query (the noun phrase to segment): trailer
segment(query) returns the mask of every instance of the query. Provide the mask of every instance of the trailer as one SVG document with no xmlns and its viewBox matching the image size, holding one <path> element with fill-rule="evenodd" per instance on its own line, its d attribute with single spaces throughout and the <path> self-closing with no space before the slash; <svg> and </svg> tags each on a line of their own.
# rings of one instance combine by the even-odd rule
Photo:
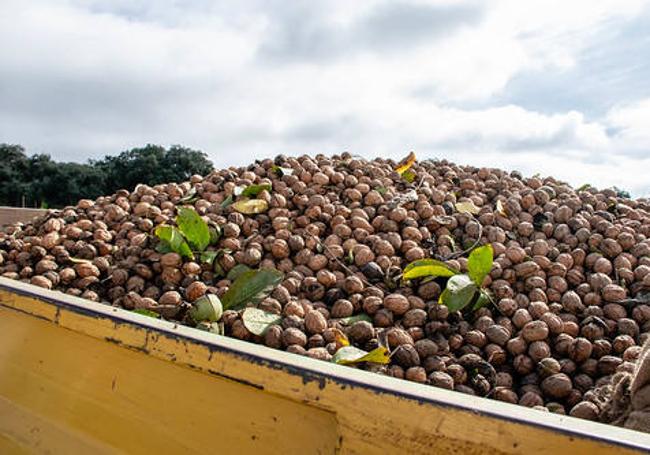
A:
<svg viewBox="0 0 650 455">
<path fill-rule="evenodd" d="M 213 453 L 352 454 L 397 453 L 529 454 L 536 453 L 571 454 L 640 453 L 650 451 L 650 435 L 405 381 L 280 351 L 164 321 L 0 277 L 0 453 Z"/>
</svg>

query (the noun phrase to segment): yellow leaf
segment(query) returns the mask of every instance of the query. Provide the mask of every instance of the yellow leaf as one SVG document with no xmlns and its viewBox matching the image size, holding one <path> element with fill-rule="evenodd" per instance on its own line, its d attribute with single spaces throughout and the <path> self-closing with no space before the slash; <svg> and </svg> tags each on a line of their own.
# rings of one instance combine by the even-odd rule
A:
<svg viewBox="0 0 650 455">
<path fill-rule="evenodd" d="M 502 216 L 507 217 L 508 215 L 503 203 L 502 200 L 498 200 L 496 204 L 496 213 Z"/>
<path fill-rule="evenodd" d="M 347 337 L 342 331 L 338 329 L 334 329 L 335 333 L 335 338 L 336 348 L 337 350 L 341 348 L 341 347 L 345 347 L 350 345 L 350 343 Z"/>
<path fill-rule="evenodd" d="M 480 211 L 480 209 L 474 205 L 475 204 L 471 201 L 467 201 L 463 202 L 459 202 L 455 204 L 455 207 L 458 212 L 464 212 L 469 213 L 474 215 L 478 215 Z"/>
<path fill-rule="evenodd" d="M 395 168 L 395 171 L 401 175 L 406 171 L 411 168 L 416 161 L 416 156 L 414 152 L 410 152 L 408 156 L 399 162 Z"/>
<path fill-rule="evenodd" d="M 363 362 L 367 362 L 381 364 L 388 364 L 390 361 L 390 355 L 388 349 L 385 347 L 381 346 L 359 357 L 357 357 L 350 355 L 351 358 L 345 358 L 349 356 L 342 356 L 335 362 L 344 365 L 355 364 Z M 360 354 L 364 351 L 358 350 Z"/>
<path fill-rule="evenodd" d="M 237 211 L 243 214 L 257 214 L 265 212 L 268 208 L 268 204 L 265 200 L 259 199 L 243 199 L 232 204 L 232 207 Z"/>
</svg>

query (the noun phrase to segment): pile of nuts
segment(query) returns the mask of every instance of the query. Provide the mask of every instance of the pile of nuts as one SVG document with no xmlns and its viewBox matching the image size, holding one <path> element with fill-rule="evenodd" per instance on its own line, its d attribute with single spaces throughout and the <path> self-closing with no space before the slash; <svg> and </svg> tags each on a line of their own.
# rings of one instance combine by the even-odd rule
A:
<svg viewBox="0 0 650 455">
<path fill-rule="evenodd" d="M 362 366 L 398 378 L 597 421 L 601 410 L 594 390 L 618 371 L 630 371 L 650 330 L 650 301 L 643 293 L 650 288 L 650 201 L 619 198 L 615 190 L 575 189 L 552 178 L 523 178 L 519 173 L 429 160 L 416 163 L 410 170 L 416 176 L 410 183 L 394 170 L 396 163 L 386 159 L 365 160 L 346 154 L 338 156 L 275 157 L 241 168 L 226 169 L 179 184 L 143 185 L 51 212 L 31 223 L 9 226 L 0 237 L 0 275 L 126 309 L 149 308 L 172 320 L 181 320 L 189 304 L 207 293 L 222 295 L 231 284 L 225 274 L 239 263 L 254 268 L 276 268 L 284 273 L 284 279 L 258 307 L 284 316 L 262 336 L 252 335 L 242 322 L 241 312 L 229 310 L 223 314 L 226 335 L 323 360 L 332 360 L 337 330 L 342 330 L 353 345 L 368 351 L 385 344 L 392 352 L 391 364 Z M 474 311 L 452 312 L 437 302 L 447 279 L 401 281 L 401 270 L 412 261 L 430 257 L 444 260 L 451 266 L 466 272 L 468 246 L 489 243 L 493 246 L 495 262 L 483 285 L 493 294 L 494 304 Z M 222 227 L 217 268 L 186 259 L 175 253 L 157 253 L 154 230 L 157 225 L 173 222 L 178 205 L 190 205 L 206 219 Z M 253 184 L 271 184 L 272 189 L 258 194 L 270 207 L 264 214 L 244 215 L 223 202 L 238 188 Z M 456 210 L 456 202 L 471 201 L 480 211 L 474 215 Z M 370 317 L 347 325 L 340 319 L 361 314 Z"/>
</svg>

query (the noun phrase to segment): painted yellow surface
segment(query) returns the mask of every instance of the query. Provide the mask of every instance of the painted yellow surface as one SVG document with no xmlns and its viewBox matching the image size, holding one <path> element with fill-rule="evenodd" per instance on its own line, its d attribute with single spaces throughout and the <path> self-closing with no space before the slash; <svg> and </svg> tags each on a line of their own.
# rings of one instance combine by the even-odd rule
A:
<svg viewBox="0 0 650 455">
<path fill-rule="evenodd" d="M 66 297 L 73 305 L 60 305 L 46 301 L 39 295 L 21 295 L 4 287 L 0 288 L 0 453 L 108 453 L 120 451 L 131 453 L 346 453 L 461 453 L 465 454 L 532 453 L 576 454 L 637 453 L 630 448 L 602 440 L 603 438 L 650 448 L 650 439 L 645 435 L 574 419 L 555 416 L 375 375 L 292 355 L 158 321 Z M 145 327 L 157 323 L 158 329 Z"/>
</svg>

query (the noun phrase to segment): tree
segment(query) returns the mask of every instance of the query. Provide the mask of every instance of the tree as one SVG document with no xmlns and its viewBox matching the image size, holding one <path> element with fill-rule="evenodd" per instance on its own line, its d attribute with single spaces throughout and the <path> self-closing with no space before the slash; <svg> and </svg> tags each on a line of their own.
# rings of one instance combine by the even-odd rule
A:
<svg viewBox="0 0 650 455">
<path fill-rule="evenodd" d="M 0 144 L 0 205 L 18 206 L 21 205 L 21 199 L 28 191 L 29 184 L 25 177 L 29 168 L 29 160 L 23 147 L 19 145 Z"/>
<path fill-rule="evenodd" d="M 47 154 L 38 154 L 28 157 L 21 145 L 0 144 L 0 205 L 20 206 L 24 203 L 27 207 L 60 207 L 76 204 L 79 199 L 86 198 L 93 199 L 103 194 L 111 194 L 120 189 L 132 190 L 139 183 L 154 185 L 160 183 L 187 181 L 193 174 L 205 175 L 214 169 L 205 153 L 176 145 L 168 150 L 161 146 L 151 145 L 126 151 L 116 156 L 107 156 L 100 160 L 86 163 L 56 162 Z"/>
<path fill-rule="evenodd" d="M 103 160 L 92 163 L 101 170 L 105 176 L 105 193 L 109 194 L 119 189 L 125 189 L 132 190 L 138 183 L 145 183 L 151 185 L 162 183 L 186 181 L 194 174 L 205 175 L 213 170 L 213 166 L 204 152 L 194 150 L 177 145 L 173 146 L 168 150 L 161 146 L 148 144 L 147 146 L 126 151 L 116 156 L 107 156 Z"/>
</svg>

